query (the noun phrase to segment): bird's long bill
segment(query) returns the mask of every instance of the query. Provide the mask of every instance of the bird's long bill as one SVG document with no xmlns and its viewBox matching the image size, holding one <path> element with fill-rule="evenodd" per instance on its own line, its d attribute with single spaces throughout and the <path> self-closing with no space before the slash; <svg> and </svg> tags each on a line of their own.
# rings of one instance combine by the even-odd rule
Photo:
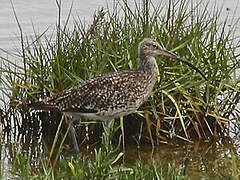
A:
<svg viewBox="0 0 240 180">
<path fill-rule="evenodd" d="M 195 66 L 188 61 L 184 59 L 179 57 L 175 54 L 166 50 L 162 49 L 161 51 L 161 55 L 171 58 L 178 60 L 186 64 L 195 70 L 199 73 L 200 73 L 202 77 L 206 80 L 207 80 L 206 76 Z"/>
</svg>

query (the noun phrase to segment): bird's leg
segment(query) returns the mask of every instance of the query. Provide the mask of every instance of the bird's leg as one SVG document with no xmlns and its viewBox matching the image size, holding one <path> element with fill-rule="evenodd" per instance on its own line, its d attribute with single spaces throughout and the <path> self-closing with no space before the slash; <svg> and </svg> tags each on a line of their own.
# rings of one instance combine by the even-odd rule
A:
<svg viewBox="0 0 240 180">
<path fill-rule="evenodd" d="M 77 154 L 80 152 L 79 149 L 76 137 L 75 127 L 74 129 L 73 124 L 73 120 L 70 120 L 69 125 L 71 136 L 73 141 L 74 151 L 74 152 L 72 153 Z"/>
</svg>

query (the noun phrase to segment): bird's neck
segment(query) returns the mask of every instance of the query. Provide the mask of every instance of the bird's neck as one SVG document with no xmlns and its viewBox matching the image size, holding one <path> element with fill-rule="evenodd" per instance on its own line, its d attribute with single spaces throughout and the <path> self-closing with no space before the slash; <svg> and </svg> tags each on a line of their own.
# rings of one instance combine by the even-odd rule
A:
<svg viewBox="0 0 240 180">
<path fill-rule="evenodd" d="M 158 74 L 158 65 L 157 65 L 155 57 L 151 56 L 146 56 L 144 57 L 138 57 L 140 58 L 139 65 L 139 70 L 141 70 L 152 75 L 157 76 Z"/>
<path fill-rule="evenodd" d="M 151 95 L 153 87 L 157 80 L 158 73 L 158 66 L 156 62 L 156 59 L 152 56 L 147 56 L 142 59 L 140 59 L 138 70 L 142 71 L 143 73 L 144 78 L 146 78 L 145 81 L 146 79 L 148 83 L 146 83 L 145 92 L 146 90 L 144 97 L 145 100 Z"/>
</svg>

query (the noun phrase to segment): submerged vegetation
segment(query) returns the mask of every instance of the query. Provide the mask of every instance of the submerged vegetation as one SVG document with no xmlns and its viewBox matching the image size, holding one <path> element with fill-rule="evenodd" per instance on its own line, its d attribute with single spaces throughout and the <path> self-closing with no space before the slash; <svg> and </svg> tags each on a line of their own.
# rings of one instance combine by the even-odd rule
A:
<svg viewBox="0 0 240 180">
<path fill-rule="evenodd" d="M 215 9 L 209 11 L 207 5 L 194 4 L 190 1 L 177 0 L 179 1 L 169 1 L 167 8 L 163 5 L 156 6 L 147 2 L 144 8 L 136 3 L 133 9 L 124 1 L 114 4 L 113 8 L 101 9 L 96 13 L 90 26 L 85 25 L 79 18 L 75 18 L 72 29 L 70 25 L 70 12 L 64 25 L 60 24 L 61 20 L 59 2 L 59 20 L 55 32 L 49 35 L 49 30 L 33 37 L 24 37 L 19 23 L 21 38 L 21 49 L 19 53 L 12 55 L 16 61 L 2 57 L 3 63 L 0 71 L 2 78 L 1 90 L 6 98 L 1 100 L 7 104 L 10 99 L 10 105 L 0 109 L 0 119 L 6 134 L 11 131 L 21 133 L 32 138 L 32 142 L 37 142 L 35 136 L 45 132 L 54 136 L 58 131 L 64 142 L 67 133 L 61 133 L 57 127 L 65 128 L 57 125 L 61 122 L 61 114 L 43 112 L 29 113 L 27 104 L 41 98 L 52 95 L 76 85 L 96 75 L 111 72 L 134 68 L 138 66 L 137 51 L 138 43 L 145 37 L 155 38 L 165 48 L 188 60 L 204 72 L 208 79 L 207 82 L 196 72 L 184 65 L 165 58 L 158 60 L 159 70 L 159 78 L 151 98 L 141 108 L 136 114 L 124 117 L 123 126 L 116 133 L 113 141 L 119 141 L 117 135 L 121 134 L 125 143 L 152 143 L 156 146 L 162 142 L 166 143 L 172 139 L 178 140 L 191 141 L 199 138 L 208 139 L 228 134 L 233 131 L 238 131 L 240 110 L 238 105 L 240 101 L 239 74 L 240 65 L 238 61 L 239 55 L 238 51 L 239 41 L 234 36 L 235 27 L 233 21 L 231 26 L 227 25 L 228 19 L 221 23 L 219 16 L 221 12 Z M 59 179 L 67 175 L 79 178 L 87 178 L 102 177 L 120 179 L 139 179 L 138 177 L 154 179 L 161 179 L 162 167 L 153 163 L 153 168 L 148 168 L 139 161 L 134 168 L 127 168 L 119 166 L 113 167 L 114 163 L 119 160 L 121 153 L 109 151 L 103 148 L 95 151 L 95 159 L 89 161 L 87 168 L 81 156 L 72 162 L 65 159 L 59 154 L 60 159 L 58 163 L 50 163 L 43 158 L 39 164 L 41 173 L 46 174 L 45 178 Z M 14 160 L 16 172 L 23 173 L 14 175 L 30 179 L 30 175 L 39 178 L 39 172 L 30 166 L 31 162 L 31 157 L 19 154 Z M 90 124 L 87 134 L 85 126 L 79 126 L 78 138 L 79 142 L 101 142 L 102 129 L 96 124 Z M 174 174 L 173 179 L 182 179 L 184 173 L 169 166 L 167 175 Z M 233 172 L 236 177 L 239 173 L 236 166 Z M 51 156 L 53 151 L 49 150 Z"/>
<path fill-rule="evenodd" d="M 131 179 L 157 179 L 161 180 L 165 179 L 174 180 L 183 180 L 187 178 L 184 175 L 184 168 L 181 167 L 178 169 L 169 164 L 165 170 L 163 166 L 157 164 L 153 161 L 152 167 L 148 167 L 141 162 L 137 161 L 135 166 L 131 167 L 124 167 L 116 164 L 117 161 L 122 158 L 123 153 L 115 154 L 113 153 L 118 149 L 113 149 L 112 146 L 107 146 L 104 142 L 102 146 L 94 152 L 95 158 L 89 159 L 80 155 L 75 159 L 58 158 L 57 164 L 51 163 L 47 160 L 43 158 L 40 158 L 41 160 L 37 166 L 37 167 L 31 165 L 31 161 L 26 155 L 18 154 L 13 161 L 14 165 L 14 169 L 12 171 L 12 177 L 22 179 L 69 179 L 78 180 L 95 179 L 99 180 L 110 179 L 118 179 L 122 180 Z M 87 164 L 85 161 L 87 160 Z"/>
</svg>

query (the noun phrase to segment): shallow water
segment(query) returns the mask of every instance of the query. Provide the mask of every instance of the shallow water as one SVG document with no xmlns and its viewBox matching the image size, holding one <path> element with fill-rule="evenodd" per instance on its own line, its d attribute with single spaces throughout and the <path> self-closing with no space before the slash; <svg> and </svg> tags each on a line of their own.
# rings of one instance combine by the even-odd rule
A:
<svg viewBox="0 0 240 180">
<path fill-rule="evenodd" d="M 166 145 L 162 144 L 152 150 L 151 146 L 142 146 L 138 149 L 134 146 L 126 146 L 125 159 L 126 164 L 131 165 L 135 163 L 136 159 L 141 159 L 144 163 L 151 164 L 153 157 L 157 163 L 172 163 L 178 165 L 176 166 L 182 165 L 186 166 L 188 175 L 195 179 L 205 179 L 214 178 L 219 175 L 227 179 L 229 176 L 231 166 L 232 156 L 240 153 L 240 144 L 238 136 L 233 135 L 233 139 L 225 138 L 221 138 L 215 141 L 198 141 L 193 143 L 183 144 Z M 19 149 L 23 152 L 28 152 L 33 159 L 39 157 L 42 153 L 46 151 L 46 148 L 50 148 L 54 134 L 48 133 L 43 130 L 43 126 L 40 122 L 33 125 L 27 130 L 15 129 L 7 133 L 4 137 L 1 155 L 1 163 L 4 168 L 2 173 L 5 174 L 7 179 L 9 174 L 8 172 L 11 168 L 10 160 L 12 157 L 12 149 Z M 55 1 L 44 0 L 40 1 L 32 0 L 20 0 L 16 1 L 13 1 L 14 8 L 17 14 L 18 19 L 25 35 L 30 36 L 34 34 L 34 30 L 38 34 L 49 28 L 54 29 L 56 25 L 58 10 Z M 19 40 L 19 33 L 18 28 L 10 1 L 1 1 L 0 20 L 0 48 L 9 51 L 14 51 L 14 49 L 19 49 L 20 45 Z M 79 1 L 74 1 L 73 6 L 72 15 L 76 17 L 77 16 L 88 24 L 92 19 L 94 12 L 101 7 L 106 7 L 105 1 L 99 0 L 92 1 L 83 0 Z M 229 15 L 229 24 L 238 18 L 240 10 L 239 0 L 221 0 L 217 1 L 213 0 L 209 3 L 213 5 L 216 2 L 222 9 L 222 19 Z M 71 1 L 65 2 L 62 3 L 62 22 L 64 22 L 71 6 Z M 240 28 L 239 27 L 234 36 L 240 36 Z M 110 8 L 114 0 L 108 0 L 109 6 Z M 0 56 L 8 56 L 0 50 Z M 21 140 L 20 147 L 17 142 Z M 157 0 L 152 3 L 157 4 Z"/>
<path fill-rule="evenodd" d="M 136 148 L 132 147 L 127 147 L 126 154 L 126 163 L 134 163 L 137 159 L 141 159 L 142 161 L 151 165 L 153 158 L 157 163 L 161 163 L 166 166 L 168 163 L 173 164 L 178 167 L 182 166 L 186 171 L 186 175 L 192 179 L 219 179 L 220 177 L 223 179 L 228 179 L 231 175 L 231 169 L 232 159 L 233 155 L 240 154 L 240 146 L 235 143 L 232 139 L 228 138 L 219 138 L 221 139 L 210 141 L 206 141 L 200 140 L 193 143 L 185 143 L 177 145 L 161 145 L 155 148 L 153 151 L 151 147 L 142 147 L 136 152 Z"/>
</svg>

